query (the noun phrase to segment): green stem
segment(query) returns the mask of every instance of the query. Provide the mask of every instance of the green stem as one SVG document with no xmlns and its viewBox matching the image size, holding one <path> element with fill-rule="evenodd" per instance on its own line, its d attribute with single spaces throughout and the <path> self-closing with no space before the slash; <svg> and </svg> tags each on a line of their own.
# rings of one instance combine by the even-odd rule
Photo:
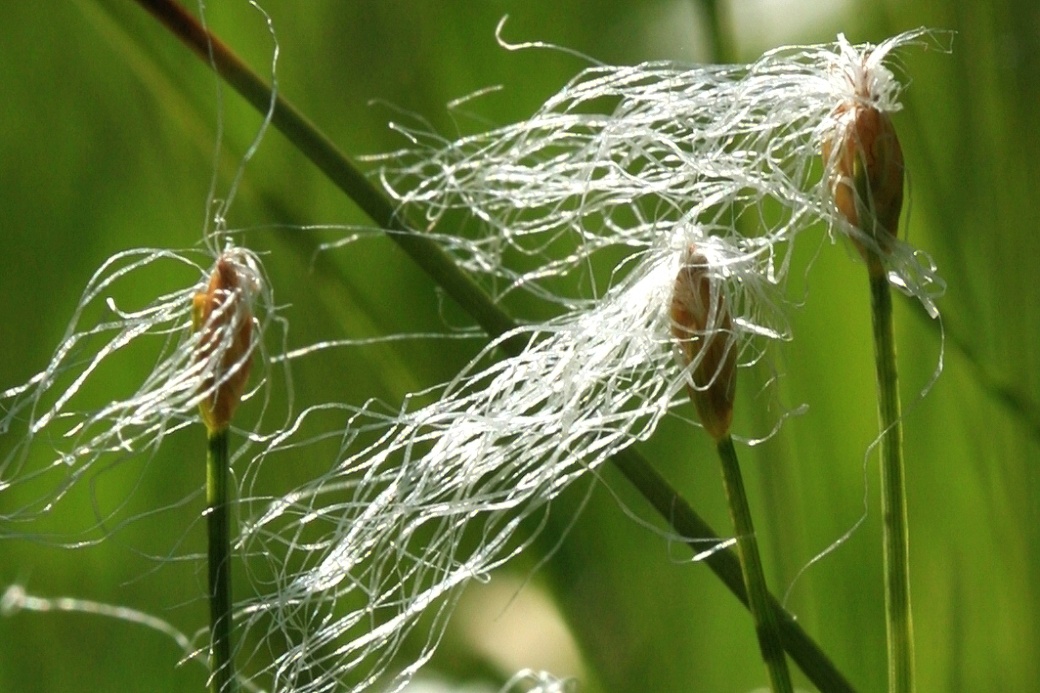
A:
<svg viewBox="0 0 1040 693">
<path fill-rule="evenodd" d="M 768 670 L 772 692 L 777 693 L 792 693 L 793 689 L 789 671 L 779 635 L 777 617 L 771 606 L 749 506 L 736 453 L 731 436 L 725 435 L 717 444 L 729 509 L 736 533 L 736 538 L 743 578 L 749 598 L 749 603 L 763 660 Z"/>
<path fill-rule="evenodd" d="M 334 183 L 368 215 L 490 335 L 497 338 L 514 329 L 517 324 L 430 239 L 413 231 L 416 227 L 360 173 L 338 149 L 289 103 L 277 96 L 271 122 Z M 154 15 L 207 64 L 212 66 L 261 113 L 266 113 L 271 103 L 271 89 L 237 57 L 172 0 L 136 0 L 139 4 Z M 722 539 L 671 487 L 637 451 L 627 449 L 613 455 L 612 462 L 670 525 L 696 551 Z M 775 598 L 770 597 L 772 607 L 778 616 L 783 643 L 810 680 L 824 693 L 846 693 L 854 690 L 834 664 Z M 732 551 L 722 550 L 703 560 L 742 603 L 749 604 L 738 559 Z M 499 346 L 508 355 L 517 355 L 526 347 L 526 340 L 519 337 L 502 341 Z"/>
<path fill-rule="evenodd" d="M 215 693 L 232 693 L 234 689 L 234 670 L 231 639 L 232 623 L 232 606 L 230 580 L 230 554 L 228 508 L 228 428 L 210 432 L 208 442 L 206 495 L 207 500 L 208 555 L 209 598 L 211 631 L 210 676 L 210 692 Z"/>
<path fill-rule="evenodd" d="M 908 533 L 904 464 L 902 453 L 902 429 L 893 326 L 891 290 L 881 260 L 872 252 L 868 257 L 876 364 L 879 420 L 882 433 L 880 442 L 884 569 L 889 680 L 889 693 L 911 693 L 915 690 L 913 632 L 910 599 Z"/>
</svg>

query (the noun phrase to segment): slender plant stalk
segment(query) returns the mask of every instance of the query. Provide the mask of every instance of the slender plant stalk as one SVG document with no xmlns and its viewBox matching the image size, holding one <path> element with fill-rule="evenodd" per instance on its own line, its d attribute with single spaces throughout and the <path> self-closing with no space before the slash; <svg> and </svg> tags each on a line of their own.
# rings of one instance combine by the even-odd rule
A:
<svg viewBox="0 0 1040 693">
<path fill-rule="evenodd" d="M 210 678 L 210 689 L 212 693 L 232 693 L 234 689 L 234 672 L 231 637 L 232 627 L 232 606 L 230 580 L 230 556 L 228 505 L 228 441 L 229 429 L 209 431 L 208 444 L 206 496 L 207 502 L 209 600 L 211 629 Z"/>
<path fill-rule="evenodd" d="M 281 97 L 272 98 L 271 88 L 240 59 L 173 0 L 136 0 L 263 114 L 274 104 L 271 123 L 377 224 L 492 337 L 500 337 L 517 327 L 515 321 L 498 307 L 472 278 L 465 274 L 433 240 L 414 232 L 415 226 L 359 172 L 343 153 L 291 104 Z M 706 543 L 721 542 L 721 538 L 638 452 L 629 448 L 614 454 L 611 461 L 694 551 L 700 551 Z M 851 684 L 774 596 L 768 599 L 778 621 L 782 643 L 810 680 L 824 693 L 842 693 L 855 691 Z M 749 604 L 738 557 L 730 550 L 720 550 L 703 559 L 712 571 L 743 604 Z M 502 340 L 500 346 L 507 355 L 517 355 L 526 347 L 524 338 Z"/>
<path fill-rule="evenodd" d="M 889 687 L 890 693 L 911 693 L 915 690 L 913 630 L 910 601 L 908 531 L 900 404 L 893 327 L 891 290 L 882 262 L 874 252 L 868 255 L 878 397 L 879 422 L 882 432 L 880 444 L 881 466 L 881 485 L 887 640 L 888 647 Z"/>
<path fill-rule="evenodd" d="M 754 622 L 762 657 L 768 670 L 772 691 L 776 693 L 793 693 L 793 688 L 779 633 L 777 617 L 771 606 L 753 524 L 736 452 L 730 434 L 716 442 L 729 509 L 734 526 L 743 579 L 747 589 L 749 606 Z"/>
</svg>

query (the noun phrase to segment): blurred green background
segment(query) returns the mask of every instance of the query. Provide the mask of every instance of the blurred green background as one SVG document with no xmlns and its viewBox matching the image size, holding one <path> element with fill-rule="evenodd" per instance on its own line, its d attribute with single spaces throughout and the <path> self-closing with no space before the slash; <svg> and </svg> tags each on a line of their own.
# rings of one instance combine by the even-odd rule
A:
<svg viewBox="0 0 1040 693">
<path fill-rule="evenodd" d="M 908 239 L 932 254 L 949 286 L 941 307 L 947 339 L 906 300 L 896 306 L 905 420 L 917 657 L 920 691 L 1029 691 L 1040 681 L 1040 348 L 1040 210 L 1040 6 L 1033 0 L 924 0 L 913 3 L 790 3 L 761 1 L 722 4 L 730 53 L 742 62 L 780 44 L 830 41 L 842 31 L 854 42 L 875 41 L 920 25 L 956 30 L 952 54 L 909 48 L 899 54 L 911 83 L 897 118 L 909 169 Z M 137 246 L 190 248 L 200 237 L 211 175 L 223 195 L 261 120 L 229 90 L 218 107 L 211 72 L 132 2 L 82 0 L 70 3 L 5 3 L 0 12 L 0 234 L 1 390 L 23 382 L 46 365 L 90 276 L 112 253 Z M 607 467 L 597 481 L 563 495 L 532 551 L 504 574 L 468 593 L 430 670 L 456 688 L 483 683 L 494 689 L 525 665 L 580 676 L 582 691 L 747 691 L 766 684 L 749 617 L 704 566 L 639 520 L 661 525 L 617 473 Z M 266 0 L 281 47 L 277 73 L 282 92 L 350 155 L 377 154 L 403 145 L 386 123 L 412 113 L 445 135 L 524 118 L 586 64 L 556 51 L 507 52 L 495 43 L 495 25 L 507 13 L 506 39 L 557 43 L 608 63 L 711 60 L 713 49 L 696 0 L 540 0 L 471 2 Z M 781 594 L 810 561 L 849 530 L 867 508 L 867 519 L 842 545 L 800 575 L 787 605 L 861 691 L 886 688 L 876 462 L 863 462 L 876 431 L 866 273 L 846 247 L 824 245 L 804 281 L 805 305 L 791 315 L 796 339 L 774 358 L 784 404 L 810 406 L 766 444 L 741 452 L 770 584 Z M 153 457 L 111 461 L 41 525 L 4 527 L 4 534 L 61 532 L 90 527 L 98 508 L 115 507 L 133 489 L 124 517 L 161 507 L 159 516 L 73 536 L 102 544 L 76 549 L 56 548 L 53 539 L 5 538 L 0 542 L 0 585 L 20 584 L 41 597 L 68 596 L 142 609 L 191 634 L 205 626 L 204 567 L 190 557 L 203 550 L 200 431 L 181 431 Z M 290 306 L 290 348 L 328 339 L 441 329 L 465 320 L 394 245 L 377 237 L 310 262 L 313 244 L 340 234 L 259 227 L 369 221 L 273 130 L 247 169 L 228 219 L 264 257 L 279 302 Z M 0 619 L 0 691 L 193 691 L 202 689 L 206 673 L 154 630 L 99 616 L 21 611 Z M 302 367 L 294 374 L 297 396 L 307 401 L 399 400 L 406 392 L 450 378 L 477 348 L 418 341 L 346 350 L 334 356 L 334 370 Z M 723 534 L 729 526 L 715 457 L 706 442 L 679 423 L 667 422 L 642 451 Z M 208 25 L 266 75 L 273 45 L 262 21 L 245 2 L 210 2 Z M 743 381 L 737 428 L 762 431 L 774 414 L 751 407 L 755 383 Z M 504 87 L 461 116 L 448 113 L 446 103 L 494 84 Z M 146 361 L 109 374 L 112 392 L 125 392 L 151 363 Z M 0 491 L 0 515 L 25 502 L 18 488 Z M 224 129 L 224 151 L 213 163 L 218 112 Z M 15 427 L 0 438 L 0 456 L 14 448 Z M 922 398 L 942 353 L 945 371 Z"/>
</svg>

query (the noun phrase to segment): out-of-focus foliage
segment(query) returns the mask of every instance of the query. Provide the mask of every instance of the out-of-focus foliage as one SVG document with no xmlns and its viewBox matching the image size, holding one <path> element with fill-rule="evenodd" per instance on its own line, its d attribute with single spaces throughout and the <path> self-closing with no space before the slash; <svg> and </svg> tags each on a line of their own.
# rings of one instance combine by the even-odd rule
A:
<svg viewBox="0 0 1040 693">
<path fill-rule="evenodd" d="M 808 5 L 796 12 L 771 2 L 727 13 L 737 59 L 747 60 L 778 44 L 829 41 L 842 31 L 853 41 L 875 41 L 919 25 L 956 30 L 952 54 L 905 50 L 906 109 L 895 116 L 910 175 L 905 234 L 934 257 L 949 287 L 940 303 L 946 334 L 944 372 L 931 384 L 943 347 L 939 328 L 906 301 L 897 313 L 907 452 L 912 574 L 920 690 L 1030 690 L 1040 675 L 1040 426 L 1040 285 L 1035 280 L 1040 224 L 1040 10 L 1033 0 L 924 0 L 911 6 L 851 3 L 814 21 Z M 187 247 L 199 239 L 212 172 L 224 191 L 260 119 L 227 89 L 218 108 L 212 75 L 157 24 L 128 2 L 82 0 L 76 3 L 7 3 L 0 11 L 0 183 L 0 335 L 0 390 L 23 382 L 45 365 L 92 271 L 114 252 L 136 246 Z M 496 23 L 508 12 L 505 39 L 554 42 L 609 63 L 707 60 L 710 54 L 696 1 L 359 2 L 267 0 L 281 49 L 277 75 L 282 90 L 350 155 L 385 152 L 403 144 L 386 122 L 421 119 L 446 136 L 524 118 L 587 63 L 551 50 L 506 51 L 494 41 Z M 780 593 L 796 579 L 787 604 L 859 689 L 882 691 L 885 675 L 877 469 L 866 453 L 876 434 L 867 278 L 853 250 L 822 240 L 802 243 L 801 256 L 813 269 L 795 277 L 805 305 L 792 316 L 795 338 L 775 360 L 785 405 L 810 405 L 772 440 L 742 453 L 769 581 Z M 531 597 L 549 593 L 579 647 L 586 691 L 746 691 L 765 683 L 749 616 L 704 567 L 634 518 L 658 524 L 642 500 L 609 467 L 591 488 L 574 489 L 555 505 L 534 553 L 500 580 L 510 587 L 467 598 L 433 666 L 444 680 L 501 683 L 521 666 L 548 666 L 536 651 L 488 642 L 519 630 L 494 627 L 499 614 L 530 608 L 529 628 L 546 628 L 545 606 L 531 607 Z M 392 244 L 377 237 L 311 261 L 310 248 L 327 233 L 259 227 L 369 221 L 276 133 L 270 133 L 249 165 L 229 220 L 264 257 L 278 300 L 291 305 L 291 347 L 328 339 L 438 330 L 466 320 Z M 206 624 L 202 563 L 164 560 L 204 551 L 199 496 L 154 520 L 100 528 L 81 539 L 106 541 L 85 549 L 56 548 L 45 538 L 1 539 L 0 584 L 24 584 L 34 594 L 78 597 L 146 609 L 190 633 Z M 153 630 L 96 616 L 20 612 L 0 620 L 0 690 L 200 690 L 206 673 Z M 451 377 L 479 345 L 446 348 L 420 340 L 346 350 L 338 372 L 298 370 L 295 390 L 313 401 L 400 397 Z M 151 460 L 116 461 L 61 510 L 90 519 L 134 490 L 132 515 L 188 497 L 203 484 L 201 431 L 179 433 Z M 727 525 L 717 464 L 704 437 L 667 423 L 642 451 L 722 532 Z M 245 2 L 210 3 L 208 25 L 262 73 L 270 64 L 271 37 Z M 767 429 L 771 418 L 750 380 L 740 383 L 736 416 L 751 429 Z M 447 103 L 494 84 L 503 89 L 449 112 Z M 856 523 L 866 508 L 867 520 L 828 556 L 801 571 Z M 116 388 L 147 372 L 148 362 L 110 375 Z M 226 146 L 214 164 L 218 112 Z M 0 509 L 14 507 L 20 499 L 0 490 Z M 0 456 L 14 443 L 3 435 Z"/>
</svg>

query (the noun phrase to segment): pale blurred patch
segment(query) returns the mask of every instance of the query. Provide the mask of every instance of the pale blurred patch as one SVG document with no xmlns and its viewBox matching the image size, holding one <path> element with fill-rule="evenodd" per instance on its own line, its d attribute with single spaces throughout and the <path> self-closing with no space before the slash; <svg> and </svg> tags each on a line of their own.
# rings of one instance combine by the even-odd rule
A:
<svg viewBox="0 0 1040 693">
<path fill-rule="evenodd" d="M 738 56 L 754 55 L 769 47 L 814 39 L 827 40 L 834 32 L 833 27 L 843 27 L 853 15 L 854 6 L 851 0 L 833 0 L 829 2 L 818 2 L 814 0 L 733 0 L 722 3 L 722 10 L 728 19 Z M 872 37 L 850 36 L 855 43 Z"/>
<path fill-rule="evenodd" d="M 502 671 L 507 674 L 523 669 L 546 670 L 561 678 L 573 678 L 581 681 L 586 679 L 578 648 L 556 608 L 541 588 L 513 576 L 496 575 L 490 582 L 483 584 L 472 584 L 461 598 L 455 617 L 457 623 L 472 647 Z"/>
</svg>

